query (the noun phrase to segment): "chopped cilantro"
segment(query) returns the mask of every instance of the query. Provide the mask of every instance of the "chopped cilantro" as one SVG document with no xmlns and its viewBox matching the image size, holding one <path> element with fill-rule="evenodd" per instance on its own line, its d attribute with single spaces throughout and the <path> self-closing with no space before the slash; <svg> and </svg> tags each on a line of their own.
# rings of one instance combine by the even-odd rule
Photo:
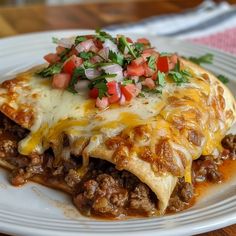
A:
<svg viewBox="0 0 236 236">
<path fill-rule="evenodd" d="M 113 52 L 114 51 L 109 50 L 109 54 L 108 57 L 111 61 L 120 65 L 123 66 L 124 62 L 124 58 L 122 54 Z"/>
<path fill-rule="evenodd" d="M 59 39 L 55 37 L 52 37 L 52 43 L 57 44 L 59 41 Z"/>
<path fill-rule="evenodd" d="M 216 77 L 224 84 L 228 83 L 229 81 L 229 79 L 223 75 L 221 75 L 221 74 Z"/>
<path fill-rule="evenodd" d="M 177 71 L 170 71 L 169 74 L 174 81 L 177 85 L 181 85 L 183 83 L 187 83 L 188 81 L 187 71 L 175 72 Z"/>
<path fill-rule="evenodd" d="M 166 83 L 165 78 L 165 73 L 158 71 L 157 75 L 158 83 L 162 88 L 165 84 Z"/>
<path fill-rule="evenodd" d="M 213 54 L 209 53 L 208 53 L 204 55 L 199 57 L 189 57 L 188 59 L 196 64 L 200 65 L 201 64 L 203 63 L 208 64 L 212 64 L 213 60 L 213 56 L 214 58 Z"/>
<path fill-rule="evenodd" d="M 156 57 L 155 56 L 152 56 L 148 57 L 147 61 L 148 59 L 148 64 L 149 68 L 153 69 L 151 70 L 156 70 Z"/>
<path fill-rule="evenodd" d="M 50 65 L 47 67 L 38 72 L 37 71 L 37 75 L 39 75 L 45 78 L 45 77 L 49 77 L 55 74 L 57 74 L 61 72 L 62 66 L 61 64 L 52 64 L 54 65 Z"/>
<path fill-rule="evenodd" d="M 95 68 L 96 66 L 97 65 L 90 62 L 87 60 L 88 61 L 84 61 L 83 64 L 86 69 L 91 68 Z"/>
<path fill-rule="evenodd" d="M 69 53 L 70 49 L 67 48 L 65 49 L 64 50 L 59 56 L 61 58 L 61 62 L 65 62 L 68 58 L 68 55 L 67 54 Z"/>
<path fill-rule="evenodd" d="M 178 86 L 182 84 L 183 83 L 188 83 L 189 81 L 189 77 L 192 75 L 186 70 L 180 70 L 180 65 L 179 60 L 175 66 L 174 70 L 170 71 L 168 75 L 171 77 Z"/>
<path fill-rule="evenodd" d="M 93 52 L 83 52 L 85 51 L 79 53 L 79 55 L 80 58 L 87 60 L 93 57 L 94 53 L 93 55 Z"/>
<path fill-rule="evenodd" d="M 122 85 L 126 86 L 127 84 L 131 84 L 135 81 L 129 79 L 125 79 L 122 81 Z"/>
<path fill-rule="evenodd" d="M 96 33 L 95 37 L 101 41 L 103 42 L 107 39 L 108 39 L 115 43 L 115 39 L 109 34 L 105 32 L 100 30 L 101 29 L 97 29 L 96 32 Z"/>
<path fill-rule="evenodd" d="M 118 47 L 121 51 L 122 52 L 124 52 L 125 48 L 127 47 L 128 50 L 131 55 L 135 58 L 137 58 L 137 56 L 134 51 L 130 44 L 130 42 L 129 44 L 124 36 L 122 36 L 119 38 L 119 42 Z"/>
<path fill-rule="evenodd" d="M 68 87 L 67 88 L 68 91 L 74 93 L 76 93 L 76 91 L 74 87 L 74 85 L 78 82 L 78 78 L 80 77 L 84 78 L 82 77 L 85 77 L 85 72 L 84 68 L 80 67 L 76 68 L 75 68 L 71 79 Z"/>
<path fill-rule="evenodd" d="M 140 97 L 145 97 L 145 95 L 141 92 L 137 95 Z"/>
<path fill-rule="evenodd" d="M 98 96 L 100 99 L 106 95 L 107 90 L 107 86 L 105 81 L 103 80 L 98 83 L 96 83 L 94 87 L 97 88 L 99 93 Z"/>
<path fill-rule="evenodd" d="M 159 88 L 150 89 L 146 87 L 143 87 L 142 90 L 144 92 L 156 94 L 162 94 L 162 90 Z"/>
<path fill-rule="evenodd" d="M 140 43 L 134 43 L 133 46 L 134 44 L 134 48 L 137 55 L 140 55 L 143 50 L 144 50 L 144 44 Z"/>
<path fill-rule="evenodd" d="M 77 45 L 82 42 L 87 40 L 88 39 L 84 36 L 77 36 L 75 39 L 75 45 Z"/>
<path fill-rule="evenodd" d="M 173 54 L 166 52 L 162 52 L 161 51 L 160 56 L 171 56 Z"/>
</svg>

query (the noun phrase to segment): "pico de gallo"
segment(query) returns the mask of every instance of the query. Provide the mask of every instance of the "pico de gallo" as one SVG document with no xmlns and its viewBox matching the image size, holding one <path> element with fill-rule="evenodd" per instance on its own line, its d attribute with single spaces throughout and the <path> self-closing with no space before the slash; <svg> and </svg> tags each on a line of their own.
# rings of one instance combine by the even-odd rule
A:
<svg viewBox="0 0 236 236">
<path fill-rule="evenodd" d="M 74 93 L 78 93 L 87 90 L 89 97 L 96 100 L 96 106 L 101 109 L 105 109 L 111 104 L 116 104 L 124 105 L 128 103 L 137 96 L 145 96 L 146 93 L 157 93 L 161 94 L 163 87 L 165 86 L 167 77 L 178 85 L 188 82 L 190 75 L 188 70 L 181 70 L 177 54 L 163 53 L 158 52 L 151 44 L 149 40 L 145 38 L 140 38 L 135 41 L 122 35 L 118 35 L 114 37 L 103 31 L 97 30 L 95 35 L 84 35 L 73 38 L 63 38 L 61 39 L 53 38 L 53 42 L 57 44 L 56 52 L 45 55 L 44 59 L 49 63 L 48 67 L 41 70 L 38 75 L 45 78 L 52 78 L 52 87 L 56 89 L 62 89 Z"/>
</svg>

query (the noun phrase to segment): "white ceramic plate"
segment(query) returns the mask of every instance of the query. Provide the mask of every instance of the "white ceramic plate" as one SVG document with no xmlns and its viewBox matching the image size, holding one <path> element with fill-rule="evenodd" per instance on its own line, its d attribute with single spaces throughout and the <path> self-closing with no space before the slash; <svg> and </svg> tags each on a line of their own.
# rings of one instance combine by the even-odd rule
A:
<svg viewBox="0 0 236 236">
<path fill-rule="evenodd" d="M 89 236 L 96 235 L 116 235 L 131 236 L 146 235 L 144 236 L 164 235 L 168 236 L 175 235 L 190 235 L 213 230 L 225 226 L 236 223 L 236 176 L 226 183 L 216 186 L 205 193 L 205 197 L 199 201 L 191 208 L 178 214 L 161 217 L 157 217 L 141 219 L 134 219 L 123 221 L 99 221 L 82 217 L 73 206 L 69 197 L 62 193 L 36 184 L 30 183 L 20 188 L 15 188 L 9 184 L 7 175 L 5 171 L 1 169 L 0 176 L 0 231 L 5 233 L 28 236 L 37 235 L 55 235 L 60 236 L 64 235 L 68 236 L 77 235 Z M 52 36 L 59 37 L 63 37 L 78 34 L 88 34 L 92 31 L 80 30 L 57 31 L 31 34 L 7 38 L 0 40 L 0 79 L 4 80 L 13 76 L 18 72 L 35 65 L 43 63 L 43 56 L 47 53 L 53 51 L 55 47 L 51 42 Z M 228 85 L 233 92 L 236 93 L 236 58 L 230 55 L 201 46 L 194 45 L 186 42 L 174 40 L 167 38 L 161 38 L 149 37 L 153 44 L 161 51 L 177 52 L 186 56 L 198 56 L 203 54 L 209 52 L 215 55 L 214 64 L 206 67 L 218 74 L 223 74 L 230 78 L 230 82 Z M 137 38 L 137 35 L 129 35 L 133 38 Z"/>
</svg>

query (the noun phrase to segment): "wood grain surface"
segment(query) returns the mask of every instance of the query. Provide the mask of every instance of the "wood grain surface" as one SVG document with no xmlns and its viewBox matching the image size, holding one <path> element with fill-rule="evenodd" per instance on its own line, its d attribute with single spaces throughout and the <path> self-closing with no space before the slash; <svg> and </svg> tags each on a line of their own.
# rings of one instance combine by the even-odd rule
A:
<svg viewBox="0 0 236 236">
<path fill-rule="evenodd" d="M 193 0 L 189 1 L 181 0 L 136 0 L 128 1 L 101 3 L 88 3 L 73 5 L 52 6 L 38 5 L 29 5 L 21 7 L 0 7 L 0 37 L 12 36 L 25 33 L 61 29 L 92 29 L 120 23 L 134 22 L 147 17 L 170 13 L 178 13 L 196 6 L 202 2 L 201 0 Z M 236 224 L 222 229 L 199 235 L 200 236 L 236 236 Z M 228 3 L 235 4 L 236 0 L 230 0 Z M 5 235 L 0 233 L 0 236 L 7 236 Z"/>
</svg>

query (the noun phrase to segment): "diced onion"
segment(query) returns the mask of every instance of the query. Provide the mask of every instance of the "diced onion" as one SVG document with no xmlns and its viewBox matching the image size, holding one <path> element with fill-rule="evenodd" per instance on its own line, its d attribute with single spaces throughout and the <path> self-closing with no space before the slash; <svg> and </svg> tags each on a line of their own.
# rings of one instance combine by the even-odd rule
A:
<svg viewBox="0 0 236 236">
<path fill-rule="evenodd" d="M 109 53 L 109 49 L 110 48 L 106 47 L 102 49 L 97 53 L 105 60 L 108 60 Z"/>
<path fill-rule="evenodd" d="M 114 52 L 117 53 L 118 53 L 118 49 L 116 44 L 114 43 L 109 39 L 105 39 L 104 43 L 103 44 L 104 49 L 105 48 L 109 48 L 109 50 Z"/>
<path fill-rule="evenodd" d="M 90 80 L 95 78 L 99 76 L 101 74 L 97 69 L 91 68 L 87 68 L 89 69 L 85 69 L 85 75 L 89 80 L 90 78 Z"/>
<path fill-rule="evenodd" d="M 79 80 L 74 86 L 75 90 L 78 92 L 80 92 L 88 89 L 89 81 L 87 80 Z"/>
<path fill-rule="evenodd" d="M 116 74 L 116 76 L 111 78 L 113 79 L 111 80 L 117 80 L 115 81 L 120 82 L 122 81 L 124 77 L 123 74 L 123 70 L 121 66 L 117 64 L 110 64 L 112 65 L 107 65 L 100 68 L 104 70 L 106 74 Z"/>
<path fill-rule="evenodd" d="M 75 38 L 61 38 L 62 39 L 58 40 L 57 44 L 60 46 L 61 46 L 65 48 L 71 48 L 73 45 L 75 40 L 73 39 Z"/>
<path fill-rule="evenodd" d="M 93 41 L 92 39 L 88 39 L 88 40 L 82 42 L 78 44 L 75 48 L 78 52 L 78 53 L 83 52 L 83 51 L 88 52 L 90 48 L 95 46 Z"/>
</svg>

